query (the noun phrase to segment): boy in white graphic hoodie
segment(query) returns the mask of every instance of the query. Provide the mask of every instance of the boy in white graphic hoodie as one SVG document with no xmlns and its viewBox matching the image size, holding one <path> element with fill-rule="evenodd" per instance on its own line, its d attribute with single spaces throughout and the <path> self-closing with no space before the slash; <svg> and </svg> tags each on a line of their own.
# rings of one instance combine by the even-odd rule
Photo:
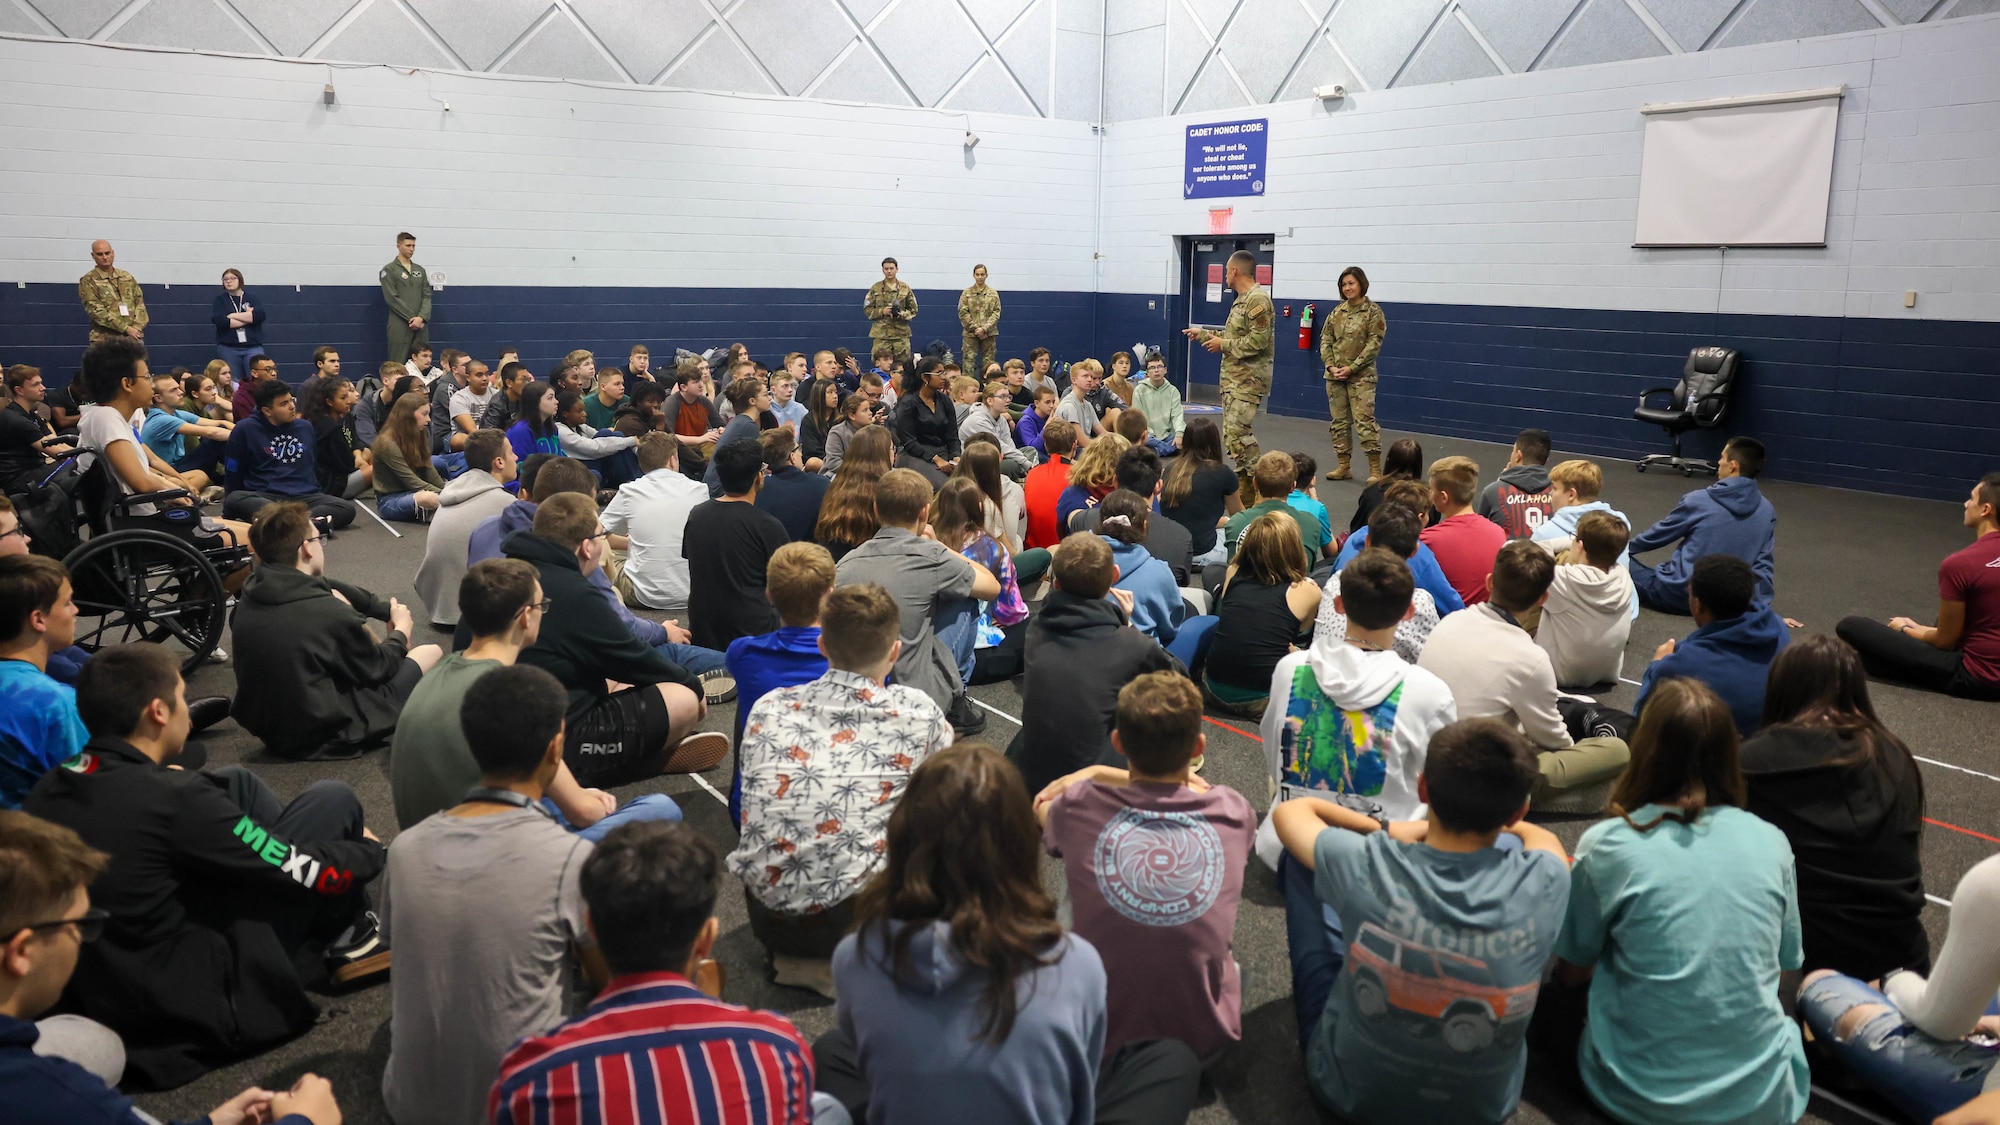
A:
<svg viewBox="0 0 2000 1125">
<path fill-rule="evenodd" d="M 1452 692 L 1440 677 L 1404 661 L 1393 651 L 1397 626 L 1409 616 L 1415 586 L 1408 564 L 1385 549 L 1370 547 L 1341 570 L 1337 607 L 1347 620 L 1344 636 L 1318 635 L 1309 650 L 1288 655 L 1275 668 L 1261 733 L 1273 789 L 1272 806 L 1294 797 L 1346 793 L 1373 799 L 1390 821 L 1422 820 L 1427 811 L 1416 787 L 1432 734 L 1458 718 Z M 1267 819 L 1257 839 L 1257 855 L 1274 868 L 1282 848 Z"/>
<path fill-rule="evenodd" d="M 1632 623 L 1628 610 L 1636 595 L 1629 573 L 1618 561 L 1629 539 L 1629 529 L 1611 512 L 1594 510 L 1577 521 L 1574 545 L 1558 553 L 1554 577 L 1543 606 L 1535 642 L 1548 653 L 1559 688 L 1573 690 L 1604 683 L 1615 683 L 1622 675 L 1622 662 Z"/>
</svg>

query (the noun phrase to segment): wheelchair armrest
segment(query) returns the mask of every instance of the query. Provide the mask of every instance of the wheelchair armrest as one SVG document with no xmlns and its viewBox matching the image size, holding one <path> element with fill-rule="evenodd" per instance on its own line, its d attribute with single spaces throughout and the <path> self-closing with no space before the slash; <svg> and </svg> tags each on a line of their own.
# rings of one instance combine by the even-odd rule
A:
<svg viewBox="0 0 2000 1125">
<path fill-rule="evenodd" d="M 141 504 L 168 501 L 194 495 L 185 489 L 176 488 L 136 494 L 119 498 L 113 502 L 113 508 L 121 512 L 127 512 L 131 507 Z"/>
<path fill-rule="evenodd" d="M 1671 395 L 1676 388 L 1670 387 L 1658 387 L 1648 389 L 1641 392 L 1639 398 L 1639 408 L 1646 408 L 1648 399 L 1654 395 L 1663 394 Z"/>
</svg>

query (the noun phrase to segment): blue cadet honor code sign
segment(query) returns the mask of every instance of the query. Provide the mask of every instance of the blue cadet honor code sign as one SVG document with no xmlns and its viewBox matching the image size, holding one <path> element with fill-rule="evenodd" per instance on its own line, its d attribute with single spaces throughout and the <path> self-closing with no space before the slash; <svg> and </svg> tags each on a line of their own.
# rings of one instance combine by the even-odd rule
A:
<svg viewBox="0 0 2000 1125">
<path fill-rule="evenodd" d="M 1187 127 L 1184 196 L 1190 199 L 1263 195 L 1265 190 L 1267 118 Z"/>
</svg>

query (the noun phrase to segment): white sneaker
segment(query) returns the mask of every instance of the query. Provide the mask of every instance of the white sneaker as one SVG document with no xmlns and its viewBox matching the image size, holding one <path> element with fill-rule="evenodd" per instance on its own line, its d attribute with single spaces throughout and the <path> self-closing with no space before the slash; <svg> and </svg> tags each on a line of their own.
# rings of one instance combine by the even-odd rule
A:
<svg viewBox="0 0 2000 1125">
<path fill-rule="evenodd" d="M 229 654 L 226 649 L 219 645 L 211 651 L 206 660 L 209 663 L 219 664 L 227 662 L 229 658 Z"/>
</svg>

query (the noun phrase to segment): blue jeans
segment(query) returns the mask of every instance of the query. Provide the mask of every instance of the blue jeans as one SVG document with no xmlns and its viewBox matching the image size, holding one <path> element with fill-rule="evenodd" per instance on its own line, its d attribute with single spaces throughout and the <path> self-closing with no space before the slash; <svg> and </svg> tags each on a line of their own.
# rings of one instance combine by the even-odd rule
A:
<svg viewBox="0 0 2000 1125">
<path fill-rule="evenodd" d="M 1315 873 L 1286 851 L 1280 858 L 1276 876 L 1284 899 L 1286 932 L 1292 973 L 1293 995 L 1299 1047 L 1305 1050 L 1318 1026 L 1346 958 L 1343 925 L 1331 906 L 1320 900 L 1314 890 Z"/>
<path fill-rule="evenodd" d="M 1972 1044 L 1962 1040 L 1940 1041 L 1913 1027 L 1881 992 L 1854 978 L 1834 974 L 1806 985 L 1799 994 L 1797 1008 L 1822 1046 L 1850 1072 L 1915 1120 L 1928 1121 L 1959 1107 L 1978 1096 L 1987 1077 L 2000 1059 L 2000 1048 Z M 1875 1003 L 1885 1008 L 1842 1039 L 1834 1032 L 1840 1017 L 1852 1008 Z"/>
<path fill-rule="evenodd" d="M 442 478 L 449 481 L 466 472 L 467 466 L 464 452 L 453 452 L 448 454 L 434 455 L 431 459 L 432 465 Z"/>
<path fill-rule="evenodd" d="M 1215 546 L 1208 552 L 1192 557 L 1192 565 L 1198 568 L 1210 564 L 1219 564 L 1228 562 L 1228 553 L 1226 544 L 1222 540 L 1221 535 L 1218 530 Z"/>
<path fill-rule="evenodd" d="M 655 651 L 696 676 L 724 669 L 726 665 L 726 653 L 693 645 L 664 642 L 655 646 Z"/>
<path fill-rule="evenodd" d="M 1171 441 L 1161 438 L 1149 436 L 1145 440 L 1145 444 L 1163 459 L 1177 455 L 1179 448 Z"/>
<path fill-rule="evenodd" d="M 419 522 L 422 517 L 414 498 L 416 492 L 395 492 L 397 493 L 378 494 L 377 503 L 378 514 L 385 520 L 404 522 Z"/>
<path fill-rule="evenodd" d="M 1166 650 L 1192 672 L 1205 657 L 1213 632 L 1220 619 L 1215 615 L 1191 616 L 1182 622 L 1174 640 L 1165 646 Z"/>
<path fill-rule="evenodd" d="M 261 346 L 253 346 L 217 345 L 217 355 L 228 364 L 234 381 L 242 381 L 248 379 L 247 364 L 252 357 L 266 355 L 265 349 Z"/>
<path fill-rule="evenodd" d="M 551 800 L 545 797 L 541 803 L 553 815 L 557 822 L 583 839 L 596 843 L 601 842 L 608 833 L 625 824 L 655 821 L 672 823 L 682 821 L 682 810 L 671 798 L 662 794 L 648 794 L 633 799 L 591 826 L 579 829 L 572 825 Z"/>
<path fill-rule="evenodd" d="M 973 674 L 979 614 L 978 602 L 970 597 L 941 602 L 933 613 L 933 628 L 939 639 L 951 653 L 959 669 L 961 687 L 969 683 Z"/>
</svg>

